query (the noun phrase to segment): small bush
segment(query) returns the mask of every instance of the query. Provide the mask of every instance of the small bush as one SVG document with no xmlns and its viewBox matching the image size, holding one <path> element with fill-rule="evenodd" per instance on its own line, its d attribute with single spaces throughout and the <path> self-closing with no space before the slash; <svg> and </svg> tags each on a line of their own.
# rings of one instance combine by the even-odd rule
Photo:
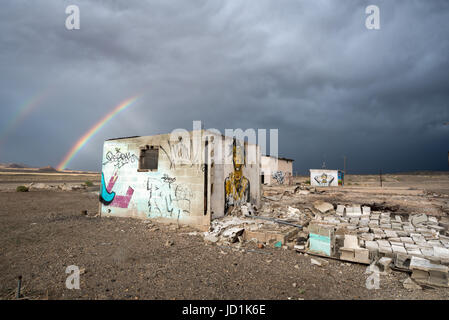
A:
<svg viewBox="0 0 449 320">
<path fill-rule="evenodd" d="M 29 188 L 25 186 L 21 185 L 22 186 L 18 186 L 16 189 L 16 192 L 28 192 L 29 190 Z"/>
<path fill-rule="evenodd" d="M 87 187 L 92 187 L 93 186 L 93 182 L 89 181 L 86 181 L 85 184 Z"/>
<path fill-rule="evenodd" d="M 305 184 L 311 185 L 310 184 L 310 179 L 306 179 L 308 180 L 305 180 Z"/>
</svg>

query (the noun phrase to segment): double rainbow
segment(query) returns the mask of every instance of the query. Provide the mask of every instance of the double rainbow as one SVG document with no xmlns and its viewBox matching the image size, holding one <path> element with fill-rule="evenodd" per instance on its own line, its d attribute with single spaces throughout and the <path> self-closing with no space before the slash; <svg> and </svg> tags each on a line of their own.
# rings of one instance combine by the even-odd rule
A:
<svg viewBox="0 0 449 320">
<path fill-rule="evenodd" d="M 92 136 L 96 133 L 107 123 L 116 115 L 133 104 L 141 95 L 136 95 L 124 101 L 118 105 L 85 133 L 72 147 L 62 160 L 58 165 L 56 170 L 64 170 L 82 147 L 87 143 Z"/>
<path fill-rule="evenodd" d="M 29 99 L 18 108 L 16 113 L 13 115 L 9 121 L 3 128 L 0 132 L 0 144 L 4 142 L 7 137 L 26 117 L 32 112 L 34 108 L 40 104 L 47 98 L 49 94 L 49 90 L 47 90 L 34 96 Z"/>
</svg>

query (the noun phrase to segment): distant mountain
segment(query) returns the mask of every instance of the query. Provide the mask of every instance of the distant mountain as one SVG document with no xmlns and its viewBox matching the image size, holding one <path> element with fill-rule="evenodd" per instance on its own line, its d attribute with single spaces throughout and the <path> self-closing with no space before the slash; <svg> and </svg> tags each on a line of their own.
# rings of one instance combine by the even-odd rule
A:
<svg viewBox="0 0 449 320">
<path fill-rule="evenodd" d="M 11 164 L 6 164 L 5 167 L 8 168 L 30 168 L 27 165 L 15 163 L 9 163 Z"/>
<path fill-rule="evenodd" d="M 54 168 L 50 166 L 46 166 L 46 167 L 39 168 L 38 171 L 41 172 L 57 172 L 59 171 Z"/>
</svg>

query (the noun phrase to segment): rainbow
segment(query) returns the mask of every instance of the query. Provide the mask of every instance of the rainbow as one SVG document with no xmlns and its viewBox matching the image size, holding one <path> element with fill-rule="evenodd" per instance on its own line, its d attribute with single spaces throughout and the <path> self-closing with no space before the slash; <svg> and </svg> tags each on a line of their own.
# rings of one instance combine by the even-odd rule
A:
<svg viewBox="0 0 449 320">
<path fill-rule="evenodd" d="M 34 96 L 29 99 L 18 108 L 16 113 L 12 116 L 10 120 L 3 128 L 0 133 L 0 144 L 3 143 L 6 138 L 33 110 L 37 106 L 43 102 L 48 96 L 48 90 Z"/>
<path fill-rule="evenodd" d="M 89 140 L 92 136 L 96 133 L 117 114 L 133 104 L 141 95 L 137 95 L 122 102 L 118 105 L 111 111 L 107 114 L 98 122 L 92 127 L 76 142 L 58 165 L 56 170 L 64 170 L 70 162 L 78 152 Z"/>
</svg>

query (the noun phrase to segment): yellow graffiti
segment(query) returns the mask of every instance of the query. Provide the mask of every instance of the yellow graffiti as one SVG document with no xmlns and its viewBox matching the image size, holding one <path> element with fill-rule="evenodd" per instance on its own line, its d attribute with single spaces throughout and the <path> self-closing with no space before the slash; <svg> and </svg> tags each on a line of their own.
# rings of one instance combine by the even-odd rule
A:
<svg viewBox="0 0 449 320">
<path fill-rule="evenodd" d="M 244 177 L 242 172 L 244 163 L 244 151 L 241 146 L 237 146 L 234 140 L 233 147 L 233 163 L 234 169 L 225 180 L 225 214 L 228 214 L 233 207 L 238 206 L 245 203 L 250 201 L 250 184 L 248 179 Z"/>
</svg>

